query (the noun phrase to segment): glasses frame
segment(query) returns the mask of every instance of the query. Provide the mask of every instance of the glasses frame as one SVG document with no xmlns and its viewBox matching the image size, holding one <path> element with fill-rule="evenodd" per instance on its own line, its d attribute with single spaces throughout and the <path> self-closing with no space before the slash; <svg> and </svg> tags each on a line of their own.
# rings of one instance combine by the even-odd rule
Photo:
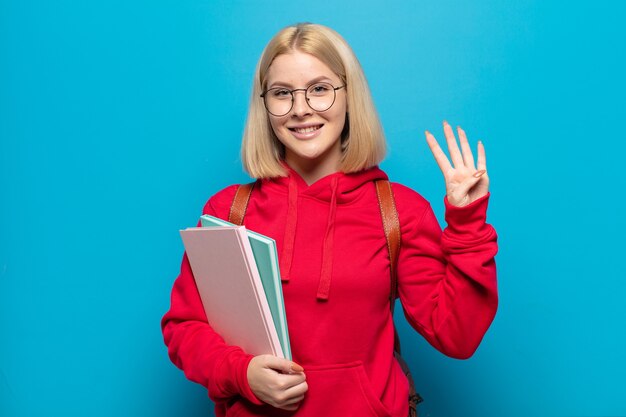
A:
<svg viewBox="0 0 626 417">
<path fill-rule="evenodd" d="M 282 87 L 276 87 L 269 89 L 265 90 L 260 96 L 263 100 L 264 106 L 267 112 L 272 115 L 276 117 L 282 117 L 288 114 L 292 111 L 295 101 L 295 97 L 294 93 L 298 91 L 304 91 L 305 96 L 305 100 L 307 104 L 311 110 L 321 113 L 329 110 L 333 106 L 336 99 L 336 94 L 337 90 L 341 89 L 346 87 L 346 83 L 338 87 L 334 87 L 333 84 L 326 82 L 319 82 L 313 84 L 306 88 L 301 88 L 289 90 L 289 89 Z M 332 102 L 329 107 L 324 110 L 317 110 L 311 106 L 309 100 L 310 100 L 307 94 L 309 89 L 310 88 L 320 84 L 325 84 L 331 86 L 333 91 L 333 98 Z M 273 113 L 269 110 L 267 102 L 265 98 L 268 92 L 278 89 L 285 90 L 289 91 L 291 98 L 291 105 L 288 111 L 282 114 L 277 114 Z"/>
</svg>

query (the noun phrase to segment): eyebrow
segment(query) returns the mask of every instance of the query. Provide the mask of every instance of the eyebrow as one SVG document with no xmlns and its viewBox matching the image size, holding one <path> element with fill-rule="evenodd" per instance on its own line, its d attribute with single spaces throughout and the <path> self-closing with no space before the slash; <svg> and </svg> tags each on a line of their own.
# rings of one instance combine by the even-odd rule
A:
<svg viewBox="0 0 626 417">
<path fill-rule="evenodd" d="M 329 77 L 325 76 L 319 76 L 310 80 L 306 85 L 306 87 L 307 87 L 318 82 L 326 81 L 332 84 L 333 82 Z M 282 86 L 290 88 L 293 88 L 293 85 L 287 82 L 277 81 L 275 83 L 269 84 L 267 88 L 273 88 L 277 86 Z"/>
</svg>

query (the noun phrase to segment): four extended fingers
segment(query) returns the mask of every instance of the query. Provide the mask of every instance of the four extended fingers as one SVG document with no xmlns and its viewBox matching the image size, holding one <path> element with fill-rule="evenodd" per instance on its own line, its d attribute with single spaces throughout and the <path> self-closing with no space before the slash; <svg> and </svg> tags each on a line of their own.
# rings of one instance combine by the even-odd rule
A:
<svg viewBox="0 0 626 417">
<path fill-rule="evenodd" d="M 477 171 L 476 174 L 482 175 L 486 169 L 486 158 L 484 146 L 479 140 L 477 154 L 478 158 L 476 167 L 470 146 L 464 130 L 458 127 L 459 142 L 461 147 L 460 150 L 451 126 L 445 121 L 443 123 L 445 136 L 452 165 L 432 134 L 428 131 L 425 132 L 428 145 L 432 152 L 439 167 L 444 174 L 450 170 L 465 167 L 473 171 Z"/>
</svg>

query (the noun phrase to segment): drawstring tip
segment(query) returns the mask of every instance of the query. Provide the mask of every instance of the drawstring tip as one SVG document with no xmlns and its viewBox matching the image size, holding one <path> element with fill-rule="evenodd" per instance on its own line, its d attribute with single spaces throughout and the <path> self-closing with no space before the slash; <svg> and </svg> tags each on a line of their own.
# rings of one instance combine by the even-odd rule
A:
<svg viewBox="0 0 626 417">
<path fill-rule="evenodd" d="M 321 281 L 317 293 L 317 300 L 320 301 L 326 301 L 329 299 L 329 295 L 330 283 L 329 281 Z"/>
<path fill-rule="evenodd" d="M 317 296 L 317 300 L 320 301 L 328 301 L 328 293 L 318 293 Z"/>
</svg>

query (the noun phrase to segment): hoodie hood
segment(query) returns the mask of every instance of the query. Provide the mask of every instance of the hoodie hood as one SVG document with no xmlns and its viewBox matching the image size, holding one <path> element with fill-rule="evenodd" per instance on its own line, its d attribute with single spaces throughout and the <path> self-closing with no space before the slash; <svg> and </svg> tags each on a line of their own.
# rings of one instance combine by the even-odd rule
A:
<svg viewBox="0 0 626 417">
<path fill-rule="evenodd" d="M 275 189 L 286 196 L 287 211 L 282 251 L 279 258 L 282 280 L 287 283 L 291 278 L 291 267 L 293 258 L 295 238 L 298 226 L 298 200 L 303 197 L 314 198 L 328 204 L 328 212 L 322 247 L 322 259 L 317 297 L 321 301 L 328 300 L 331 288 L 334 240 L 335 220 L 337 206 L 351 202 L 360 195 L 364 185 L 379 180 L 388 178 L 386 174 L 376 166 L 356 173 L 347 174 L 342 172 L 337 172 L 324 177 L 309 186 L 300 175 L 287 165 L 288 176 L 263 180 L 263 186 Z"/>
</svg>

